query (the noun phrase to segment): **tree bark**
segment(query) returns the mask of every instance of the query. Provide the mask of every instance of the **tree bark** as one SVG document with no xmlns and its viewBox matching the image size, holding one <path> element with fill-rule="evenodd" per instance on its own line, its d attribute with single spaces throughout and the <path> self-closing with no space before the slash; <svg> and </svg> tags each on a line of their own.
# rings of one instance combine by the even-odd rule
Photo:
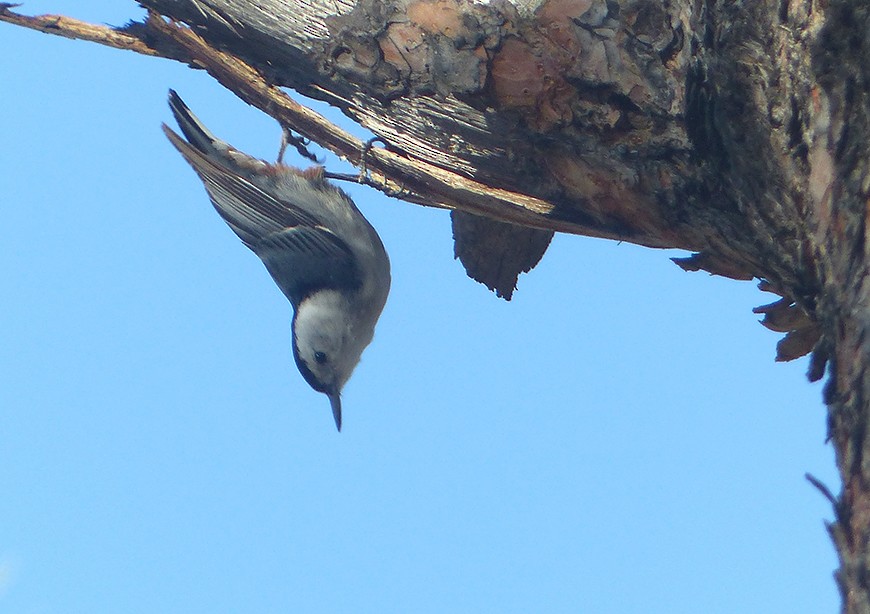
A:
<svg viewBox="0 0 870 614">
<path fill-rule="evenodd" d="M 776 348 L 779 361 L 811 353 L 810 380 L 829 374 L 824 395 L 843 488 L 832 500 L 836 518 L 829 528 L 842 563 L 837 575 L 846 612 L 870 612 L 870 295 L 867 220 L 870 192 L 870 5 L 856 0 L 669 0 L 541 0 L 532 6 L 498 0 L 479 5 L 463 0 L 263 0 L 255 5 L 237 0 L 139 0 L 153 13 L 146 22 L 99 34 L 58 18 L 22 18 L 0 4 L 0 20 L 78 37 L 188 62 L 209 72 L 244 99 L 272 114 L 286 126 L 367 168 L 373 185 L 412 202 L 453 208 L 456 251 L 470 274 L 509 299 L 519 273 L 532 267 L 544 253 L 554 230 L 695 252 L 677 264 L 739 279 L 756 279 L 779 299 L 758 309 L 770 329 L 786 334 Z M 376 135 L 385 147 L 371 149 L 283 98 L 278 85 L 333 104 Z"/>
</svg>

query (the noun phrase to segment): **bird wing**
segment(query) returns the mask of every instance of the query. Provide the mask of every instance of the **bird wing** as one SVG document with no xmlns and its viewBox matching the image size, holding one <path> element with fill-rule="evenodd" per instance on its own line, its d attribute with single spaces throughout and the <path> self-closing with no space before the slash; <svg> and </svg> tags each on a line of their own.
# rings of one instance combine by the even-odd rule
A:
<svg viewBox="0 0 870 614">
<path fill-rule="evenodd" d="M 358 288 L 361 283 L 361 276 L 357 262 L 347 245 L 327 229 L 321 227 L 297 226 L 279 231 L 264 238 L 254 249 L 277 284 L 295 307 L 305 296 L 316 290 L 325 288 L 348 289 Z"/>
<path fill-rule="evenodd" d="M 223 164 L 221 158 L 202 152 L 183 139 L 164 124 L 163 128 L 170 140 L 201 178 L 216 210 L 240 239 L 261 258 L 275 281 L 295 306 L 311 290 L 326 287 L 357 287 L 359 283 L 359 271 L 355 258 L 347 245 L 313 216 L 290 203 L 279 199 Z"/>
<path fill-rule="evenodd" d="M 316 226 L 318 222 L 313 216 L 276 198 L 224 164 L 220 157 L 202 152 L 183 139 L 164 124 L 163 129 L 170 140 L 201 178 L 216 210 L 251 250 L 260 239 L 283 228 L 300 225 Z"/>
</svg>

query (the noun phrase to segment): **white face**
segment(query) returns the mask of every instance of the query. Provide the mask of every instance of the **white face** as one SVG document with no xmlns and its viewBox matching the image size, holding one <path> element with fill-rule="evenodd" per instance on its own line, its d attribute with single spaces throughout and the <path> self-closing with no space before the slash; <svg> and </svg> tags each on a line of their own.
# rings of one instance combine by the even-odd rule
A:
<svg viewBox="0 0 870 614">
<path fill-rule="evenodd" d="M 297 363 L 303 375 L 312 387 L 321 392 L 339 392 L 351 374 L 361 356 L 348 356 L 346 349 L 349 345 L 346 332 L 333 328 L 313 327 L 303 327 L 301 335 L 298 320 L 294 337 Z"/>
<path fill-rule="evenodd" d="M 294 355 L 300 371 L 307 381 L 315 390 L 329 394 L 340 392 L 360 360 L 361 354 L 371 339 L 373 331 L 362 331 L 354 330 L 357 321 L 350 312 L 348 303 L 335 291 L 325 290 L 308 297 L 299 305 L 294 322 Z"/>
</svg>

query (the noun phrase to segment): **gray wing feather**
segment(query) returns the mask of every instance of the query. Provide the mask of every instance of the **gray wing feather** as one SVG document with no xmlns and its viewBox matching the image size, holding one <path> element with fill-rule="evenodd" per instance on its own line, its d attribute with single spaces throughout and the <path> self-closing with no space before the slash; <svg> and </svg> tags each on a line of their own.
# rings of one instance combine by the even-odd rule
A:
<svg viewBox="0 0 870 614">
<path fill-rule="evenodd" d="M 216 210 L 240 239 L 262 259 L 267 269 L 286 296 L 296 305 L 311 290 L 324 287 L 356 287 L 359 282 L 359 269 L 348 246 L 310 214 L 278 199 L 222 164 L 220 158 L 200 151 L 164 125 L 163 129 L 172 143 L 200 176 Z"/>
<path fill-rule="evenodd" d="M 229 168 L 222 165 L 220 159 L 208 155 L 196 149 L 164 124 L 163 129 L 170 140 L 201 178 L 217 211 L 237 233 L 244 242 L 251 247 L 262 237 L 287 227 L 300 225 L 315 226 L 319 223 L 313 216 L 291 205 L 284 203 Z"/>
<path fill-rule="evenodd" d="M 309 292 L 323 288 L 354 288 L 360 285 L 360 273 L 355 260 L 349 249 L 329 231 L 323 228 L 299 227 L 289 228 L 264 238 L 254 250 L 260 257 L 275 281 L 290 301 L 296 306 Z"/>
</svg>

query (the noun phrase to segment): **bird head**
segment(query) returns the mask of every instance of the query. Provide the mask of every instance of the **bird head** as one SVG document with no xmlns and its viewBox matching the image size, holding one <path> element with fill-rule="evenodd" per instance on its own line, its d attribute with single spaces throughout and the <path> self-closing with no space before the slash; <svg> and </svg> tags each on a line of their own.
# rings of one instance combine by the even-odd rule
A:
<svg viewBox="0 0 870 614">
<path fill-rule="evenodd" d="M 373 337 L 373 325 L 355 319 L 355 311 L 349 303 L 346 296 L 337 291 L 324 289 L 314 293 L 302 300 L 296 310 L 293 322 L 293 353 L 299 371 L 313 389 L 328 396 L 337 428 L 341 431 L 341 391 L 360 360 L 361 354 Z"/>
</svg>

